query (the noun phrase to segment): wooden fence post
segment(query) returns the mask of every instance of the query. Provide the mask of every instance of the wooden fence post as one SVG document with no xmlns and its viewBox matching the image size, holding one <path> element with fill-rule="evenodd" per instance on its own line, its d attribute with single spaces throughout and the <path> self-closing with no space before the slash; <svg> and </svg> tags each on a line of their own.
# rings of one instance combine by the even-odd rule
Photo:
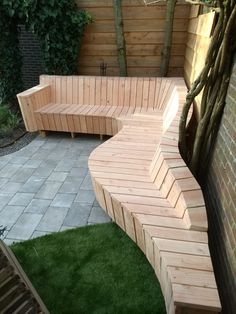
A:
<svg viewBox="0 0 236 314">
<path fill-rule="evenodd" d="M 162 77 L 163 77 L 167 76 L 169 68 L 169 65 L 171 50 L 172 41 L 173 25 L 175 8 L 177 0 L 167 0 L 165 27 L 164 34 L 164 46 L 161 53 L 160 75 Z"/>
<path fill-rule="evenodd" d="M 113 0 L 114 5 L 115 24 L 116 36 L 118 55 L 118 59 L 120 70 L 120 75 L 123 76 L 127 76 L 127 72 L 126 53 L 126 49 L 124 36 L 123 29 L 122 9 L 122 0 Z"/>
</svg>

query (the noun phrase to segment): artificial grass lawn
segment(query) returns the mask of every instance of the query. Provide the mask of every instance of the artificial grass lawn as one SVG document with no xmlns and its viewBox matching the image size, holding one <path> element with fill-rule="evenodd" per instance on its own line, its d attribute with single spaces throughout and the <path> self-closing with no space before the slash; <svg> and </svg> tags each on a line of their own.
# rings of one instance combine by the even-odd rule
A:
<svg viewBox="0 0 236 314">
<path fill-rule="evenodd" d="M 54 234 L 12 245 L 11 247 L 16 256 L 49 310 L 53 314 L 111 314 L 165 314 L 165 305 L 159 284 L 153 270 L 143 254 L 127 235 L 113 223 L 109 223 L 79 228 Z"/>
</svg>

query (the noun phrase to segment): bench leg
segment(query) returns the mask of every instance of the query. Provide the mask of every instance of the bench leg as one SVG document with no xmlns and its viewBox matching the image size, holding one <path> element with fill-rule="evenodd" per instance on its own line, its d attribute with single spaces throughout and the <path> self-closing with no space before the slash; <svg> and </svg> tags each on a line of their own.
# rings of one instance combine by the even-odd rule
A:
<svg viewBox="0 0 236 314">
<path fill-rule="evenodd" d="M 75 137 L 75 133 L 73 132 L 71 132 L 71 138 L 74 139 Z"/>
<path fill-rule="evenodd" d="M 100 140 L 103 140 L 103 134 L 100 134 Z"/>
<path fill-rule="evenodd" d="M 46 137 L 47 136 L 47 132 L 43 130 L 40 130 L 39 133 L 41 137 Z"/>
</svg>

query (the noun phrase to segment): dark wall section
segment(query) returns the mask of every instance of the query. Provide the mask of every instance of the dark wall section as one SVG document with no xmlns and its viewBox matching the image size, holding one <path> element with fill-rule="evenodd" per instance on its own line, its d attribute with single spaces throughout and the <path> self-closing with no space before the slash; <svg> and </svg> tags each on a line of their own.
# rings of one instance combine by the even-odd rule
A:
<svg viewBox="0 0 236 314">
<path fill-rule="evenodd" d="M 205 193 L 209 218 L 209 234 L 210 246 L 213 256 L 216 277 L 220 290 L 223 306 L 223 313 L 228 314 L 236 314 L 236 57 L 228 91 L 224 113 L 213 154 L 211 164 L 206 182 Z"/>
<path fill-rule="evenodd" d="M 41 52 L 39 42 L 35 36 L 30 32 L 26 31 L 24 25 L 19 25 L 20 34 L 19 35 L 19 39 L 20 47 L 23 59 L 23 66 L 22 70 L 23 74 L 23 78 L 24 88 L 27 89 L 34 86 L 38 84 L 39 80 L 39 75 L 43 73 L 43 68 L 41 58 Z"/>
</svg>

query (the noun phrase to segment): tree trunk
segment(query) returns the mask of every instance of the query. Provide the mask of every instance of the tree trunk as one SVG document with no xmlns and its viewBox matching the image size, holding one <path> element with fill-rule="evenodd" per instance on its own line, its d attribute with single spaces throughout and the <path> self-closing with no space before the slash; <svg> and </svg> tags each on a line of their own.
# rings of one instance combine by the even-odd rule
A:
<svg viewBox="0 0 236 314">
<path fill-rule="evenodd" d="M 167 76 L 169 68 L 170 55 L 171 51 L 172 40 L 173 26 L 175 8 L 177 0 L 167 0 L 166 17 L 165 23 L 164 38 L 164 46 L 161 53 L 160 75 L 162 77 L 163 77 Z"/>
<path fill-rule="evenodd" d="M 126 55 L 126 49 L 124 36 L 123 29 L 122 7 L 122 0 L 112 0 L 114 1 L 114 5 L 115 23 L 116 36 L 118 55 L 118 59 L 120 70 L 120 75 L 123 76 L 127 76 L 127 72 Z"/>
</svg>

